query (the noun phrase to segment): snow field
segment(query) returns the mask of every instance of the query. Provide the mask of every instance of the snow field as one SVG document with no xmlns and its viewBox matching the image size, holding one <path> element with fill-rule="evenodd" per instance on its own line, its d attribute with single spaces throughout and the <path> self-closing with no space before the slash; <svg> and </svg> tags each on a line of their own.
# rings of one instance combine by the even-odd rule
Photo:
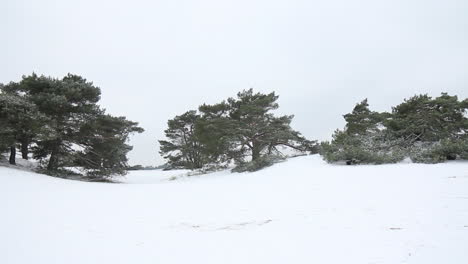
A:
<svg viewBox="0 0 468 264">
<path fill-rule="evenodd" d="M 64 180 L 0 166 L 0 263 L 10 264 L 23 263 L 225 263 L 392 263 L 468 263 L 468 162 L 456 162 L 432 165 L 418 164 L 402 164 L 371 166 L 342 166 L 326 164 L 318 155 L 295 158 L 255 173 L 232 173 L 224 171 L 206 175 L 187 177 L 185 171 L 133 171 L 119 184 L 93 183 Z"/>
</svg>

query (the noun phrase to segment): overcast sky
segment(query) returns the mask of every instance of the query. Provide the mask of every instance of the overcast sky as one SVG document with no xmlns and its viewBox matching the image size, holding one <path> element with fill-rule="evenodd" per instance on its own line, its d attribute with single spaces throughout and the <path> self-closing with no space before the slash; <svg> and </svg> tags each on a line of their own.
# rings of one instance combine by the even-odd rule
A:
<svg viewBox="0 0 468 264">
<path fill-rule="evenodd" d="M 323 0 L 319 1 L 269 0 L 175 0 L 153 1 L 46 0 L 0 0 L 0 82 L 19 81 L 22 75 L 34 72 L 60 78 L 69 72 L 83 76 L 102 89 L 101 105 L 114 115 L 123 115 L 139 123 L 147 131 L 131 139 L 134 149 L 130 154 L 130 164 L 156 165 L 163 162 L 158 153 L 157 139 L 162 139 L 167 120 L 203 103 L 215 103 L 251 87 L 260 92 L 274 91 L 280 95 L 280 113 L 296 115 L 292 126 L 311 139 L 327 140 L 336 128 L 342 128 L 344 124 L 342 115 L 350 111 L 357 102 L 367 97 L 373 110 L 390 111 L 391 107 L 414 94 L 425 93 L 436 96 L 442 92 L 468 97 L 468 0 L 416 0 Z"/>
</svg>

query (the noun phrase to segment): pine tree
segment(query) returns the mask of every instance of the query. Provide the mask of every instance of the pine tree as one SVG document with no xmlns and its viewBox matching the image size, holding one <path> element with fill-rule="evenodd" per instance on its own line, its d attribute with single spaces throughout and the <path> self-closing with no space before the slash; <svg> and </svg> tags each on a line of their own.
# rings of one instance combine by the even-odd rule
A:
<svg viewBox="0 0 468 264">
<path fill-rule="evenodd" d="M 80 128 L 90 117 L 102 113 L 96 104 L 100 98 L 100 89 L 80 76 L 69 74 L 60 80 L 34 74 L 30 76 L 24 76 L 21 82 L 17 85 L 10 87 L 9 91 L 22 94 L 35 104 L 40 112 L 47 116 L 49 120 L 47 125 L 51 131 L 48 139 L 39 141 L 34 149 L 34 157 L 41 159 L 49 157 L 47 167 L 47 171 L 53 171 L 64 165 L 71 160 L 71 156 L 74 152 L 73 146 L 74 142 L 78 140 L 77 135 Z"/>
<path fill-rule="evenodd" d="M 364 134 L 368 132 L 375 131 L 378 127 L 379 124 L 382 120 L 382 115 L 376 112 L 370 111 L 369 108 L 368 100 L 366 99 L 356 105 L 351 113 L 344 115 L 344 119 L 347 121 L 345 129 L 347 133 L 351 135 L 356 134 Z"/>
<path fill-rule="evenodd" d="M 0 86 L 0 151 L 11 150 L 10 163 L 14 163 L 16 145 L 21 145 L 21 149 L 24 159 L 28 156 L 28 146 L 34 142 L 33 152 L 34 158 L 47 161 L 47 172 L 53 174 L 60 174 L 65 166 L 80 166 L 89 176 L 101 178 L 117 174 L 124 174 L 127 167 L 127 153 L 133 148 L 126 144 L 130 134 L 143 132 L 136 122 L 129 121 L 124 117 L 114 117 L 105 113 L 97 104 L 100 98 L 100 89 L 80 76 L 69 74 L 60 80 L 34 74 L 25 77 L 18 83 L 13 82 Z"/>
<path fill-rule="evenodd" d="M 328 162 L 338 162 L 343 161 L 349 165 L 363 163 L 372 163 L 376 164 L 396 162 L 404 158 L 402 151 L 399 146 L 401 144 L 387 132 L 383 124 L 383 122 L 389 118 L 389 114 L 370 111 L 367 98 L 354 107 L 353 111 L 343 116 L 347 123 L 344 130 L 336 130 L 334 134 L 331 142 L 323 142 L 321 145 L 321 153 Z"/>
<path fill-rule="evenodd" d="M 252 89 L 238 93 L 237 98 L 229 98 L 225 101 L 212 105 L 203 104 L 199 108 L 200 115 L 195 111 L 189 111 L 168 121 L 168 128 L 165 133 L 168 140 L 160 140 L 161 153 L 173 168 L 185 168 L 192 169 L 201 168 L 208 164 L 228 164 L 232 159 L 240 164 L 248 160 L 254 162 L 256 170 L 270 162 L 265 158 L 279 153 L 278 146 L 284 146 L 304 152 L 308 151 L 317 152 L 316 142 L 307 140 L 298 132 L 294 130 L 290 126 L 293 116 L 285 116 L 275 117 L 271 111 L 278 108 L 277 97 L 274 93 L 266 94 L 254 93 Z"/>
<path fill-rule="evenodd" d="M 197 123 L 197 139 L 200 141 L 204 148 L 203 149 L 210 162 L 221 164 L 226 163 L 233 159 L 238 160 L 242 159 L 243 149 L 239 148 L 236 139 L 236 123 L 229 117 L 230 106 L 225 101 L 214 105 L 208 105 L 204 104 L 199 107 L 199 111 L 201 112 L 201 117 Z"/>
<path fill-rule="evenodd" d="M 468 149 L 468 121 L 466 114 L 468 107 L 468 100 L 459 101 L 457 97 L 443 93 L 438 97 L 433 99 L 427 95 L 415 95 L 392 109 L 392 113 L 378 113 L 370 111 L 366 100 L 356 105 L 353 112 L 344 116 L 347 122 L 345 131 L 336 131 L 331 142 L 323 142 L 320 150 L 328 162 L 345 161 L 349 164 L 360 163 L 383 163 L 394 162 L 409 156 L 414 162 L 432 163 L 467 157 Z"/>
<path fill-rule="evenodd" d="M 428 142 L 436 142 L 443 139 L 450 138 L 457 138 L 461 135 L 468 133 L 468 122 L 464 114 L 468 108 L 466 101 L 458 101 L 457 96 L 450 96 L 443 92 L 440 96 L 434 99 L 427 95 L 420 95 L 414 96 L 393 108 L 392 118 L 386 124 L 389 129 L 397 136 L 404 139 L 408 144 L 412 144 L 417 141 Z"/>
<path fill-rule="evenodd" d="M 168 121 L 168 127 L 164 132 L 168 140 L 159 140 L 161 155 L 168 160 L 168 164 L 173 168 L 182 168 L 193 169 L 202 168 L 208 161 L 205 155 L 202 144 L 198 138 L 199 133 L 196 132 L 197 127 L 197 123 L 200 118 L 196 111 L 191 110 Z"/>
<path fill-rule="evenodd" d="M 10 109 L 6 109 L 5 104 L 5 97 L 0 93 L 0 153 L 5 153 L 8 149 L 10 152 L 9 164 L 15 165 L 16 164 L 15 160 L 16 152 L 15 144 L 14 129 L 10 122 L 8 113 Z"/>
<path fill-rule="evenodd" d="M 30 102 L 25 98 L 18 95 L 4 92 L 0 94 L 0 123 L 1 121 L 0 136 L 1 140 L 0 145 L 2 152 L 5 150 L 5 147 L 9 147 L 10 151 L 10 164 L 16 164 L 15 155 L 16 157 L 16 145 L 20 143 L 24 159 L 28 159 L 28 146 L 33 140 L 42 137 L 44 137 L 47 132 L 47 127 L 42 126 L 44 122 L 47 122 L 47 118 L 43 114 L 39 113 L 36 105 Z"/>
<path fill-rule="evenodd" d="M 201 105 L 200 110 L 203 114 L 203 118 L 210 120 L 209 124 L 220 134 L 224 135 L 223 140 L 235 159 L 241 160 L 248 156 L 253 162 L 259 159 L 264 155 L 270 154 L 274 151 L 278 151 L 277 146 L 285 146 L 302 151 L 314 151 L 315 143 L 306 139 L 298 132 L 293 130 L 290 126 L 293 116 L 283 116 L 277 117 L 273 115 L 272 111 L 278 108 L 277 102 L 278 97 L 274 92 L 268 94 L 254 93 L 252 88 L 248 90 L 238 93 L 237 98 L 230 98 L 225 102 L 214 105 Z"/>
<path fill-rule="evenodd" d="M 83 149 L 75 155 L 75 164 L 83 168 L 86 172 L 87 176 L 100 179 L 108 177 L 117 174 L 122 175 L 126 174 L 126 169 L 128 168 L 127 159 L 127 153 L 133 148 L 127 144 L 130 135 L 134 133 L 142 133 L 144 130 L 138 126 L 138 123 L 127 120 L 125 117 L 115 117 L 105 114 L 101 114 L 90 120 L 80 128 L 79 140 L 75 143 Z"/>
</svg>

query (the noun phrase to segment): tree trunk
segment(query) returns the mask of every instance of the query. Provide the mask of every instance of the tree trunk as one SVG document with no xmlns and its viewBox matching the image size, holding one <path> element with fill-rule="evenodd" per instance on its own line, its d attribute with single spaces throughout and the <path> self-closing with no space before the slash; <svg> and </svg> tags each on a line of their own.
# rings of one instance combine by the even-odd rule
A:
<svg viewBox="0 0 468 264">
<path fill-rule="evenodd" d="M 53 171 L 57 169 L 58 167 L 58 152 L 59 146 L 57 143 L 53 148 L 49 160 L 47 168 L 48 171 Z"/>
<path fill-rule="evenodd" d="M 28 150 L 29 144 L 29 140 L 27 139 L 23 139 L 21 142 L 21 148 L 22 158 L 26 160 L 28 160 L 29 148 Z"/>
<path fill-rule="evenodd" d="M 260 149 L 259 145 L 254 142 L 252 144 L 252 161 L 255 161 L 259 159 L 260 157 Z"/>
<path fill-rule="evenodd" d="M 15 146 L 11 146 L 10 148 L 10 152 L 9 163 L 12 165 L 16 165 L 16 148 Z"/>
</svg>

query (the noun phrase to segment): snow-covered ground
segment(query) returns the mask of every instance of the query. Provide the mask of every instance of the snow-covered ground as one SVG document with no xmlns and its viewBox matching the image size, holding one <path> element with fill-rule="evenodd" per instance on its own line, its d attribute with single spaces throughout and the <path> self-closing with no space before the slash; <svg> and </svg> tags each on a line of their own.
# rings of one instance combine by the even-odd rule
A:
<svg viewBox="0 0 468 264">
<path fill-rule="evenodd" d="M 318 155 L 292 159 L 256 173 L 232 174 L 226 171 L 200 176 L 185 177 L 186 172 L 132 171 L 121 184 L 93 183 L 65 180 L 8 168 L 0 167 L 0 263 L 68 264 L 111 263 L 204 263 L 270 263 L 333 263 L 342 264 L 389 263 L 437 263 L 468 264 L 468 162 L 452 162 L 434 165 L 406 164 L 371 166 L 342 166 L 325 164 Z"/>
</svg>

